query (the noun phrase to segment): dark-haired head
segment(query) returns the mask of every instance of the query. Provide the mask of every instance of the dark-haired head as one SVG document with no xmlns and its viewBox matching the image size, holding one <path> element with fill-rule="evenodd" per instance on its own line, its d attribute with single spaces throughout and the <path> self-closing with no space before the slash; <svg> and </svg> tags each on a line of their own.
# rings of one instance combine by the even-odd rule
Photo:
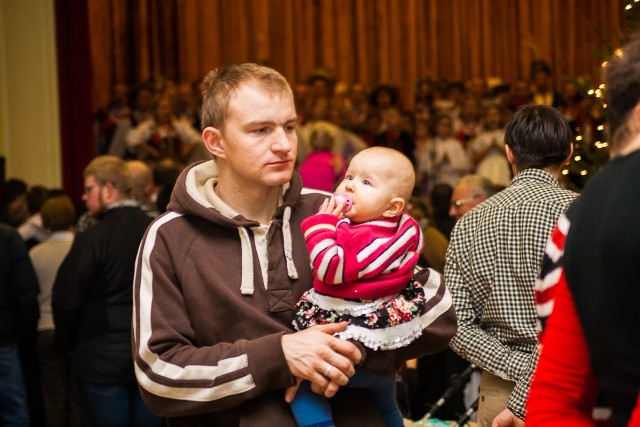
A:
<svg viewBox="0 0 640 427">
<path fill-rule="evenodd" d="M 572 149 L 571 136 L 571 130 L 564 116 L 555 108 L 544 105 L 524 105 L 515 112 L 505 129 L 505 142 L 510 150 L 518 171 L 530 168 L 544 169 L 549 168 L 559 168 L 571 153 Z"/>
<path fill-rule="evenodd" d="M 604 72 L 605 84 L 604 98 L 607 105 L 605 112 L 609 128 L 611 148 L 612 154 L 621 149 L 629 142 L 636 133 L 629 125 L 629 119 L 633 111 L 640 101 L 640 33 L 620 51 L 616 52 L 608 62 Z"/>
<path fill-rule="evenodd" d="M 30 187 L 26 195 L 27 204 L 29 212 L 32 214 L 39 212 L 42 206 L 50 195 L 49 191 L 46 187 L 38 185 L 36 186 Z"/>
</svg>

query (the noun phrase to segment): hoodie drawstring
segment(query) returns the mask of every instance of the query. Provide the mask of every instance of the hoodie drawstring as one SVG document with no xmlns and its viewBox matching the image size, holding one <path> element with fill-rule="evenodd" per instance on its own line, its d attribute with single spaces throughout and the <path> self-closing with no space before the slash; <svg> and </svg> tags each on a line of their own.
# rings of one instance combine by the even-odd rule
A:
<svg viewBox="0 0 640 427">
<path fill-rule="evenodd" d="M 290 279 L 298 279 L 297 271 L 295 265 L 293 261 L 292 246 L 292 239 L 290 227 L 291 210 L 291 206 L 286 206 L 284 211 L 282 228 L 284 245 L 284 254 L 286 259 L 287 271 L 288 275 Z"/>
<path fill-rule="evenodd" d="M 253 295 L 254 291 L 253 257 L 250 237 L 245 227 L 238 227 L 241 244 L 241 266 L 242 274 L 240 290 L 242 295 Z M 292 247 L 292 239 L 290 225 L 291 211 L 291 207 L 287 206 L 284 211 L 282 228 L 284 247 L 284 254 L 286 262 L 287 274 L 290 279 L 298 279 L 298 274 L 293 260 Z"/>
<path fill-rule="evenodd" d="M 244 227 L 238 227 L 241 244 L 241 281 L 240 292 L 244 295 L 252 295 L 254 291 L 253 259 L 250 238 L 247 229 Z"/>
</svg>

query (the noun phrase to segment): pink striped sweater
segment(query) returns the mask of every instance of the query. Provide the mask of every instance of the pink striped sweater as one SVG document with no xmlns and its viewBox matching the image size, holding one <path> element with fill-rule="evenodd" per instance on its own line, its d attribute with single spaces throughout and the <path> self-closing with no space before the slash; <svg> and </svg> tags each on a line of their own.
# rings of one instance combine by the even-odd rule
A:
<svg viewBox="0 0 640 427">
<path fill-rule="evenodd" d="M 376 299 L 395 294 L 406 287 L 416 265 L 423 242 L 420 227 L 414 219 L 405 214 L 398 217 L 357 224 L 353 224 L 347 219 L 340 219 L 330 214 L 316 214 L 303 221 L 301 225 L 309 252 L 314 276 L 314 288 L 318 293 L 339 298 L 366 299 Z"/>
</svg>

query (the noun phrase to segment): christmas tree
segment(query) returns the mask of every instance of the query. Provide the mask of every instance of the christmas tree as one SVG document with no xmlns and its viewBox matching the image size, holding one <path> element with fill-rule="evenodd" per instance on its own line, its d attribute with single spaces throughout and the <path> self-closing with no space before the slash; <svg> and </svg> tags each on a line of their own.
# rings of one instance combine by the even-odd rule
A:
<svg viewBox="0 0 640 427">
<path fill-rule="evenodd" d="M 579 192 L 584 186 L 589 178 L 609 160 L 609 149 L 607 129 L 604 117 L 606 106 L 603 100 L 603 94 L 606 89 L 604 84 L 595 85 L 587 78 L 582 77 L 574 79 L 574 84 L 577 90 L 576 98 L 579 103 L 575 117 L 568 118 L 573 134 L 574 153 L 569 163 L 562 171 L 566 187 Z M 620 48 L 627 39 L 627 35 L 635 32 L 640 29 L 640 0 L 622 0 L 621 4 L 625 11 L 625 17 L 626 33 L 617 32 L 615 42 L 610 42 L 600 35 L 599 36 L 602 46 L 594 51 L 602 61 L 602 68 L 607 67 L 607 59 L 614 55 L 619 54 Z"/>
</svg>

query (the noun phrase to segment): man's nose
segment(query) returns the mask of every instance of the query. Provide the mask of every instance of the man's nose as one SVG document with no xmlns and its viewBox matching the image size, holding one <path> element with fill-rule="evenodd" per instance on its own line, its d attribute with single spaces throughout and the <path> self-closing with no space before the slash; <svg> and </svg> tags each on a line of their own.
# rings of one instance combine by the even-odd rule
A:
<svg viewBox="0 0 640 427">
<path fill-rule="evenodd" d="M 285 151 L 287 152 L 291 150 L 295 142 L 292 138 L 287 132 L 284 128 L 277 128 L 275 131 L 273 136 L 274 138 L 272 145 L 275 151 Z"/>
</svg>

